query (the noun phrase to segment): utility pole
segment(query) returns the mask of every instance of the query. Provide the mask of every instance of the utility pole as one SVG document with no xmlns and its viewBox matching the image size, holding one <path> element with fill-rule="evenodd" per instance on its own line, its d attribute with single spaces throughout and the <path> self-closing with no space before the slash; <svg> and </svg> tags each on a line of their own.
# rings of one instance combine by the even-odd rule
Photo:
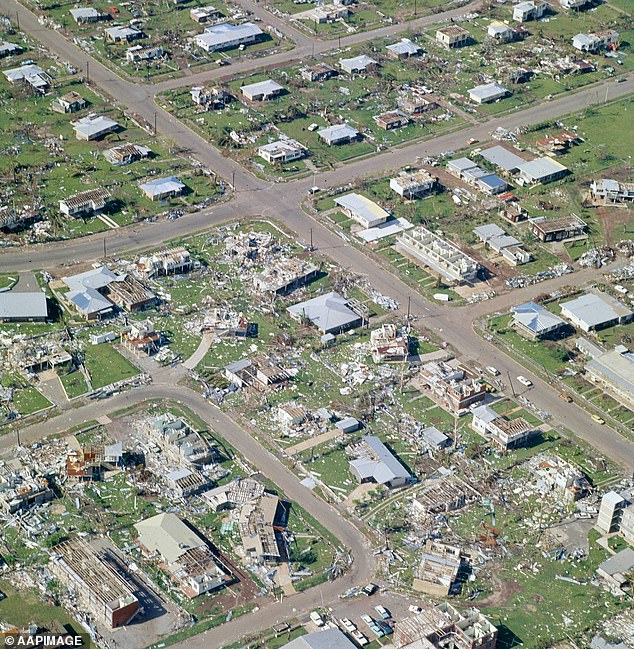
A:
<svg viewBox="0 0 634 649">
<path fill-rule="evenodd" d="M 103 254 L 104 260 L 107 256 L 107 248 L 106 239 L 104 236 L 103 241 Z"/>
<path fill-rule="evenodd" d="M 89 84 L 90 82 L 90 76 L 89 61 L 87 61 L 86 64 L 86 83 Z"/>
<path fill-rule="evenodd" d="M 158 112 L 154 111 L 154 122 L 153 133 L 155 137 L 157 134 L 157 113 Z"/>
<path fill-rule="evenodd" d="M 16 24 L 18 31 L 20 30 L 19 13 L 20 12 L 16 11 Z"/>
<path fill-rule="evenodd" d="M 21 445 L 20 442 L 20 433 L 19 428 L 16 428 L 16 435 L 17 445 L 18 447 Z"/>
<path fill-rule="evenodd" d="M 509 381 L 509 382 L 513 396 L 514 397 L 516 397 L 516 394 L 510 372 L 508 371 L 507 370 L 507 374 Z"/>
<path fill-rule="evenodd" d="M 414 0 L 414 14 L 416 17 L 417 13 L 417 0 Z"/>
<path fill-rule="evenodd" d="M 311 226 L 310 231 L 310 246 L 311 252 L 314 248 L 313 247 L 313 230 Z"/>
<path fill-rule="evenodd" d="M 232 173 L 232 187 L 235 192 L 235 170 L 233 170 Z"/>
<path fill-rule="evenodd" d="M 341 49 L 341 37 L 339 34 L 338 39 L 338 48 Z"/>
<path fill-rule="evenodd" d="M 410 322 L 411 312 L 411 296 L 412 295 L 408 296 L 407 317 L 407 326 L 408 334 L 411 328 Z"/>
</svg>

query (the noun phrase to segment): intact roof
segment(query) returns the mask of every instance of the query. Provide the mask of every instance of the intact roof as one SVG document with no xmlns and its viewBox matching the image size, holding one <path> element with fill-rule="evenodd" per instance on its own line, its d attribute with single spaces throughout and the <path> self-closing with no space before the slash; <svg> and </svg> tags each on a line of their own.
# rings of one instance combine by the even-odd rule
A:
<svg viewBox="0 0 634 649">
<path fill-rule="evenodd" d="M 348 209 L 356 213 L 366 220 L 371 222 L 379 218 L 387 219 L 389 215 L 388 212 L 366 197 L 356 193 L 350 193 L 343 196 L 335 198 L 335 203 L 343 208 Z"/>
<path fill-rule="evenodd" d="M 70 288 L 80 291 L 86 288 L 99 289 L 109 285 L 112 281 L 117 281 L 118 276 L 105 266 L 100 267 L 81 273 L 67 277 L 62 278 L 63 282 Z"/>
<path fill-rule="evenodd" d="M 342 67 L 350 69 L 363 69 L 371 65 L 376 65 L 378 62 L 367 55 L 363 54 L 358 56 L 346 59 L 340 59 L 339 62 Z"/>
<path fill-rule="evenodd" d="M 142 34 L 141 30 L 134 27 L 127 26 L 123 26 L 119 25 L 108 28 L 103 31 L 114 38 L 118 37 L 125 38 L 132 35 Z"/>
<path fill-rule="evenodd" d="M 492 238 L 496 236 L 504 235 L 505 231 L 501 227 L 496 224 L 491 223 L 485 225 L 479 226 L 473 229 L 473 232 L 483 241 L 487 241 Z"/>
<path fill-rule="evenodd" d="M 190 549 L 206 546 L 204 540 L 192 530 L 176 515 L 172 513 L 162 513 L 134 525 L 140 536 L 140 542 L 151 552 L 157 551 L 163 557 L 167 563 L 174 563 Z"/>
<path fill-rule="evenodd" d="M 526 162 L 524 162 L 518 166 L 518 171 L 523 174 L 531 178 L 538 180 L 557 172 L 567 170 L 565 166 L 558 162 L 549 158 L 539 158 Z"/>
<path fill-rule="evenodd" d="M 437 445 L 441 445 L 445 443 L 449 438 L 435 427 L 431 426 L 423 430 L 421 434 L 424 439 L 428 444 Z"/>
<path fill-rule="evenodd" d="M 45 74 L 44 70 L 35 64 L 26 64 L 19 67 L 3 71 L 3 73 L 9 81 L 17 81 Z"/>
<path fill-rule="evenodd" d="M 625 498 L 615 491 L 612 490 L 603 495 L 601 503 L 605 503 L 614 506 L 618 505 L 625 501 Z"/>
<path fill-rule="evenodd" d="M 284 89 L 281 85 L 272 80 L 268 79 L 263 81 L 246 85 L 241 87 L 241 91 L 245 94 L 255 95 L 260 94 L 271 94 L 275 92 L 278 92 Z"/>
<path fill-rule="evenodd" d="M 410 473 L 406 469 L 388 449 L 378 437 L 372 436 L 364 436 L 362 439 L 377 458 L 363 457 L 350 461 L 350 465 L 355 468 L 362 478 L 372 478 L 379 484 L 384 484 L 398 478 L 407 479 L 411 477 Z"/>
<path fill-rule="evenodd" d="M 75 19 L 83 17 L 94 17 L 102 15 L 100 11 L 93 7 L 81 7 L 79 8 L 71 9 L 69 12 Z"/>
<path fill-rule="evenodd" d="M 422 48 L 408 39 L 404 38 L 398 42 L 387 46 L 385 48 L 397 54 L 409 54 L 411 55 L 416 54 L 422 50 Z"/>
<path fill-rule="evenodd" d="M 338 628 L 333 628 L 308 634 L 295 639 L 283 646 L 282 649 L 352 649 L 356 647 Z"/>
<path fill-rule="evenodd" d="M 551 328 L 565 324 L 564 320 L 534 302 L 531 301 L 511 308 L 514 320 L 518 322 L 531 331 L 537 334 L 543 331 L 550 330 Z"/>
<path fill-rule="evenodd" d="M 87 315 L 107 311 L 113 308 L 113 304 L 96 290 L 92 288 L 83 288 L 79 290 L 72 290 L 66 294 L 66 298 L 81 312 Z"/>
<path fill-rule="evenodd" d="M 510 172 L 516 169 L 522 164 L 526 161 L 519 156 L 500 145 L 496 145 L 487 149 L 480 151 L 480 155 L 489 162 L 509 172 Z"/>
<path fill-rule="evenodd" d="M 347 124 L 338 124 L 319 130 L 318 135 L 325 139 L 337 139 L 346 137 L 350 138 L 354 138 L 358 136 L 358 131 L 349 125 Z"/>
<path fill-rule="evenodd" d="M 617 348 L 589 361 L 586 365 L 586 369 L 596 374 L 600 374 L 617 387 L 633 396 L 634 398 L 634 354 L 630 352 L 622 352 Z"/>
<path fill-rule="evenodd" d="M 180 181 L 179 179 L 174 176 L 166 177 L 140 184 L 139 187 L 142 191 L 152 196 L 158 195 L 174 191 L 180 191 L 185 188 L 185 184 Z"/>
<path fill-rule="evenodd" d="M 498 83 L 493 82 L 486 84 L 480 85 L 473 88 L 468 91 L 470 95 L 475 96 L 481 99 L 485 99 L 498 96 L 501 93 L 507 93 L 508 91 Z"/>
<path fill-rule="evenodd" d="M 603 293 L 589 293 L 562 304 L 562 309 L 571 314 L 577 319 L 590 327 L 599 325 L 605 322 L 631 315 L 632 311 L 613 297 Z"/>
<path fill-rule="evenodd" d="M 462 157 L 454 160 L 449 161 L 448 166 L 451 166 L 452 168 L 462 172 L 466 170 L 476 168 L 478 165 L 466 157 Z"/>
<path fill-rule="evenodd" d="M 505 181 L 496 174 L 485 174 L 477 178 L 478 183 L 483 184 L 493 189 L 499 187 L 508 185 Z"/>
<path fill-rule="evenodd" d="M 233 362 L 226 365 L 224 369 L 229 372 L 234 373 L 245 369 L 253 365 L 249 359 L 242 359 Z"/>
<path fill-rule="evenodd" d="M 95 135 L 107 130 L 120 126 L 117 122 L 106 116 L 101 116 L 89 115 L 71 123 L 76 132 L 89 136 Z"/>
<path fill-rule="evenodd" d="M 360 319 L 359 315 L 353 311 L 347 306 L 348 302 L 344 297 L 335 292 L 330 292 L 291 306 L 287 308 L 290 313 L 299 317 L 306 317 L 316 326 L 322 331 L 326 332 L 350 325 Z"/>
<path fill-rule="evenodd" d="M 260 35 L 264 32 L 252 22 L 247 22 L 237 25 L 226 22 L 206 27 L 203 33 L 197 36 L 197 40 L 203 40 L 209 47 L 223 45 L 230 42 Z"/>
<path fill-rule="evenodd" d="M 476 407 L 472 409 L 473 416 L 478 418 L 486 423 L 490 423 L 500 416 L 491 408 L 487 405 L 482 405 Z"/>
<path fill-rule="evenodd" d="M 603 571 L 609 575 L 624 574 L 634 569 L 634 549 L 629 547 L 614 555 L 599 565 L 599 569 Z"/>
<path fill-rule="evenodd" d="M 47 307 L 46 296 L 44 292 L 29 292 L 9 291 L 0 293 L 0 319 L 11 318 L 44 318 L 48 316 Z"/>
</svg>

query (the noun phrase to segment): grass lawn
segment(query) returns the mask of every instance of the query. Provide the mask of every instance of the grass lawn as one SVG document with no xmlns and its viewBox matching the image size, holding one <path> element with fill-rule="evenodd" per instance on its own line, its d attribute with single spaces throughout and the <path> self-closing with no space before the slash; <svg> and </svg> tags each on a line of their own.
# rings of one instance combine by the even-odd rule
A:
<svg viewBox="0 0 634 649">
<path fill-rule="evenodd" d="M 112 383 L 138 375 L 140 371 L 125 358 L 113 347 L 107 344 L 93 345 L 86 346 L 84 353 L 84 363 L 91 377 L 92 384 L 95 389 L 103 387 Z"/>
<path fill-rule="evenodd" d="M 61 376 L 59 376 L 69 399 L 79 396 L 88 391 L 88 387 L 82 373 L 78 370 Z"/>
</svg>

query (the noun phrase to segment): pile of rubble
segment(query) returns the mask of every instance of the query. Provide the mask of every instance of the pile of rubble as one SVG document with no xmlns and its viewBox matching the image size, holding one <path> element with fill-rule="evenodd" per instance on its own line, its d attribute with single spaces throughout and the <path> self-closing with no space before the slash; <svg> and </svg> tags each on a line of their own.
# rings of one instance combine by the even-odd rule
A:
<svg viewBox="0 0 634 649">
<path fill-rule="evenodd" d="M 634 240 L 622 240 L 616 243 L 615 247 L 620 254 L 629 258 L 634 257 Z"/>
<path fill-rule="evenodd" d="M 542 271 L 533 275 L 520 275 L 506 280 L 506 285 L 510 288 L 521 288 L 539 283 L 543 281 L 569 274 L 574 272 L 574 268 L 566 263 L 560 263 L 544 271 Z"/>
<path fill-rule="evenodd" d="M 615 250 L 609 246 L 606 245 L 590 249 L 581 255 L 578 262 L 581 267 L 589 267 L 600 268 L 614 259 L 616 255 Z"/>
<path fill-rule="evenodd" d="M 619 282 L 628 281 L 634 280 L 634 263 L 631 263 L 621 268 L 615 269 L 605 274 L 605 277 L 611 281 Z"/>
</svg>

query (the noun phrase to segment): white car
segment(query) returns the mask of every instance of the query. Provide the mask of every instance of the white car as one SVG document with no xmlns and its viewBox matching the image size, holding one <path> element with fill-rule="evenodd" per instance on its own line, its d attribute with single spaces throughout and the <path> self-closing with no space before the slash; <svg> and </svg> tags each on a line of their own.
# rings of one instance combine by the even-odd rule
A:
<svg viewBox="0 0 634 649">
<path fill-rule="evenodd" d="M 417 614 L 421 613 L 423 609 L 421 607 L 414 605 L 410 605 L 409 607 L 409 611 L 413 613 Z"/>
<path fill-rule="evenodd" d="M 342 618 L 339 620 L 340 624 L 344 627 L 344 629 L 350 633 L 352 633 L 357 630 L 357 627 L 347 618 Z"/>
<path fill-rule="evenodd" d="M 362 647 L 370 643 L 367 637 L 361 632 L 357 630 L 351 633 L 352 638 Z"/>
<path fill-rule="evenodd" d="M 525 377 L 521 375 L 519 375 L 518 377 L 517 375 L 517 380 L 523 385 L 527 387 L 532 387 L 533 385 L 532 381 Z"/>
<path fill-rule="evenodd" d="M 324 625 L 324 621 L 320 614 L 316 611 L 312 611 L 310 614 L 310 618 L 316 625 L 320 627 Z"/>
<path fill-rule="evenodd" d="M 361 615 L 361 620 L 367 624 L 369 626 L 373 624 L 374 624 L 374 622 L 370 615 L 364 614 L 365 615 Z"/>
<path fill-rule="evenodd" d="M 496 367 L 491 366 L 487 366 L 486 369 L 487 372 L 492 376 L 496 376 L 500 375 L 500 371 L 495 368 Z"/>
</svg>

